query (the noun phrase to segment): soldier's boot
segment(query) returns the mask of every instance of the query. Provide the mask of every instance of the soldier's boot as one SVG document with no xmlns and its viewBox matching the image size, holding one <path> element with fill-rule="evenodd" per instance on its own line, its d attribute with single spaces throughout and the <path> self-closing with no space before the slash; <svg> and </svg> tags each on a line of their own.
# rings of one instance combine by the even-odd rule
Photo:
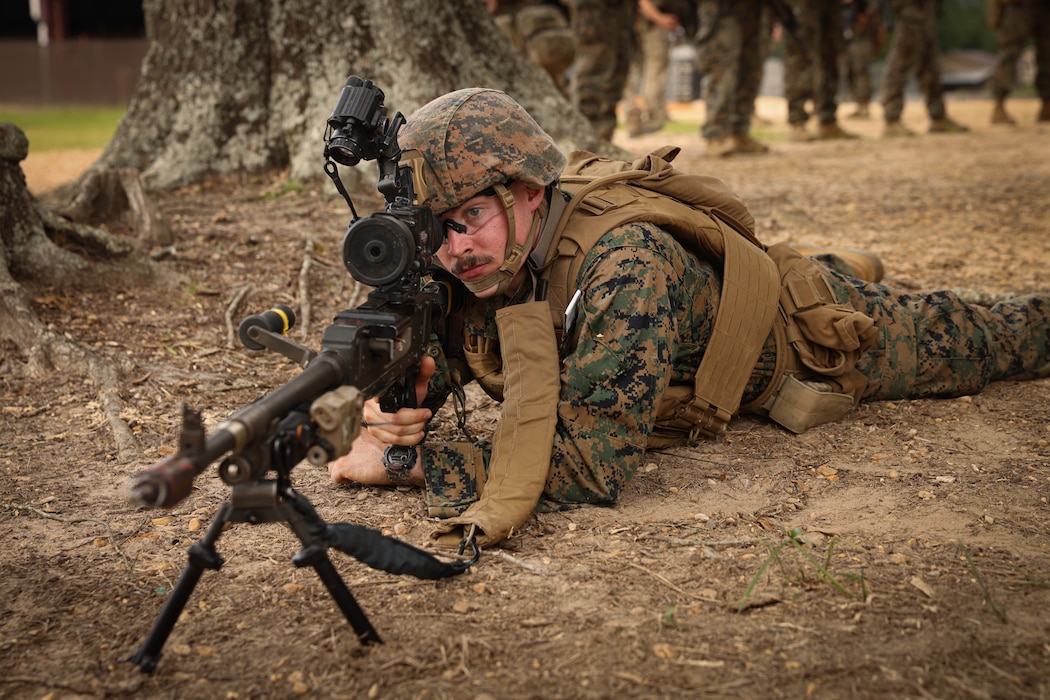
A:
<svg viewBox="0 0 1050 700">
<path fill-rule="evenodd" d="M 735 150 L 741 153 L 756 154 L 761 154 L 768 153 L 770 149 L 767 145 L 754 139 L 748 134 L 733 134 L 732 139 Z"/>
<path fill-rule="evenodd" d="M 1037 117 L 1037 122 L 1050 122 L 1050 101 L 1044 101 L 1042 104 L 1041 109 Z"/>
<path fill-rule="evenodd" d="M 959 123 L 946 116 L 944 116 L 932 120 L 929 129 L 929 133 L 961 133 L 968 132 L 970 129 L 966 126 Z"/>
<path fill-rule="evenodd" d="M 792 142 L 797 142 L 797 143 L 814 141 L 814 137 L 807 132 L 804 123 L 796 123 L 790 125 L 790 129 L 788 139 Z"/>
<path fill-rule="evenodd" d="M 727 157 L 732 155 L 737 152 L 734 142 L 728 138 L 710 138 L 706 140 L 706 155 L 713 157 Z"/>
<path fill-rule="evenodd" d="M 822 140 L 849 139 L 856 139 L 860 137 L 841 128 L 837 122 L 833 122 L 826 124 L 821 124 L 818 128 L 818 138 Z"/>
<path fill-rule="evenodd" d="M 884 266 L 881 260 L 876 254 L 862 249 L 850 248 L 825 247 L 802 243 L 791 243 L 791 247 L 807 257 L 829 255 L 836 257 L 848 266 L 853 278 L 868 282 L 881 282 L 885 274 Z"/>
<path fill-rule="evenodd" d="M 915 132 L 904 126 L 899 120 L 891 120 L 886 122 L 883 129 L 882 136 L 886 138 L 912 137 L 916 135 Z"/>
<path fill-rule="evenodd" d="M 854 119 L 870 119 L 870 114 L 869 103 L 863 102 L 858 104 L 855 110 L 847 116 L 847 118 Z"/>
<path fill-rule="evenodd" d="M 1016 125 L 1016 121 L 1006 112 L 1005 107 L 1004 100 L 1000 98 L 996 100 L 991 118 L 991 124 L 997 124 Z"/>
<path fill-rule="evenodd" d="M 627 130 L 628 137 L 633 138 L 640 137 L 643 133 L 643 127 L 641 110 L 637 105 L 632 103 L 625 111 L 624 119 Z"/>
</svg>

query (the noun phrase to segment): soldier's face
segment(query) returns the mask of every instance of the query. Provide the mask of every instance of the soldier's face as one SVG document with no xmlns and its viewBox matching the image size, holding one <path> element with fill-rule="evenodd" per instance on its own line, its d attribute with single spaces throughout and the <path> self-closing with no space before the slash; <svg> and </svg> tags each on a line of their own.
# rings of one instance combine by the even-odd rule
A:
<svg viewBox="0 0 1050 700">
<path fill-rule="evenodd" d="M 460 279 L 466 281 L 478 280 L 498 270 L 505 260 L 508 237 L 508 215 L 500 198 L 495 196 L 477 196 L 441 215 L 442 222 L 454 222 L 456 228 L 446 225 L 445 241 L 436 254 L 442 266 Z M 515 241 L 520 245 L 527 240 L 534 213 L 543 200 L 543 190 L 531 188 L 515 181 L 508 187 L 514 198 Z M 526 271 L 523 266 L 506 292 L 512 294 L 524 278 Z M 484 298 L 495 294 L 496 284 L 490 288 L 476 293 L 478 297 Z M 454 228 L 467 229 L 460 233 Z"/>
</svg>

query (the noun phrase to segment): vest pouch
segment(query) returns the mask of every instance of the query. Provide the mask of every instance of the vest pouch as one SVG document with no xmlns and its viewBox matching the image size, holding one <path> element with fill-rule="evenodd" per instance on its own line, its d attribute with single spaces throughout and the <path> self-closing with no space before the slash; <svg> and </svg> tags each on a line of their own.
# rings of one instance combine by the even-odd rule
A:
<svg viewBox="0 0 1050 700">
<path fill-rule="evenodd" d="M 502 359 L 500 355 L 499 344 L 492 339 L 472 334 L 466 334 L 463 348 L 464 358 L 475 379 L 489 397 L 497 401 L 503 401 L 505 379 L 502 370 Z"/>
<path fill-rule="evenodd" d="M 658 449 L 678 445 L 689 438 L 696 424 L 686 414 L 687 408 L 691 405 L 695 395 L 695 387 L 691 385 L 670 385 L 664 393 L 657 408 L 657 415 L 653 430 L 647 441 L 647 449 Z"/>
<path fill-rule="evenodd" d="M 794 356 L 787 358 L 785 374 L 789 376 L 802 369 L 802 376 L 813 376 L 818 383 L 824 377 L 837 387 L 833 390 L 846 396 L 853 403 L 860 401 L 868 380 L 855 366 L 861 355 L 875 344 L 879 332 L 873 319 L 851 307 L 838 303 L 822 267 L 785 244 L 777 244 L 769 248 L 769 254 L 777 263 L 782 275 L 782 286 L 780 298 L 780 316 L 774 330 L 777 338 L 778 354 L 789 352 Z M 769 405 L 763 397 L 758 403 Z"/>
<path fill-rule="evenodd" d="M 853 408 L 854 402 L 851 396 L 834 392 L 831 386 L 821 382 L 803 381 L 792 375 L 786 375 L 781 382 L 779 389 L 769 408 L 768 417 L 794 433 L 802 433 L 814 426 L 837 420 L 843 417 Z"/>
</svg>

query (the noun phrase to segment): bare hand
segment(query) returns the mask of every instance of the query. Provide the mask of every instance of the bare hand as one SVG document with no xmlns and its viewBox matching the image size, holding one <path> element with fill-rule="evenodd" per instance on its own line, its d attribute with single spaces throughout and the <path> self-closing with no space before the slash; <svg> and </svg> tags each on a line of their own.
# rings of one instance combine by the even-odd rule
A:
<svg viewBox="0 0 1050 700">
<path fill-rule="evenodd" d="M 391 484 L 382 463 L 383 453 L 390 444 L 412 446 L 421 442 L 425 434 L 426 423 L 432 416 L 430 409 L 414 408 L 403 408 L 394 413 L 383 413 L 377 399 L 366 401 L 363 414 L 366 427 L 354 442 L 348 454 L 328 464 L 331 479 L 338 484 L 354 483 L 373 484 Z M 425 399 L 429 381 L 436 369 L 435 360 L 426 356 L 421 363 L 415 386 L 417 405 Z M 419 486 L 424 484 L 422 466 L 418 461 L 409 474 L 411 481 Z"/>
<path fill-rule="evenodd" d="M 419 408 L 401 408 L 395 413 L 383 413 L 376 398 L 366 402 L 364 406 L 364 423 L 367 427 L 367 432 L 374 438 L 383 444 L 415 445 L 423 440 L 427 421 L 433 416 L 429 409 Z M 426 397 L 428 382 L 435 372 L 436 366 L 434 359 L 426 356 L 421 363 L 415 384 L 416 404 L 420 404 Z"/>
</svg>

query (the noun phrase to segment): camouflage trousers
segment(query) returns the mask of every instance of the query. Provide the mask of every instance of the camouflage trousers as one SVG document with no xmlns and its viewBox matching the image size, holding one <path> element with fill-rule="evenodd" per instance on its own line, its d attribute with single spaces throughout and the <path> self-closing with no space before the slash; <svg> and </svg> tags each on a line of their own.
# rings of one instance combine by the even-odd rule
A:
<svg viewBox="0 0 1050 700">
<path fill-rule="evenodd" d="M 759 0 L 737 0 L 729 3 L 701 2 L 699 8 L 700 37 L 707 37 L 697 46 L 696 63 L 703 76 L 703 96 L 707 116 L 700 132 L 705 139 L 719 139 L 749 133 L 755 101 L 761 84 L 764 54 L 767 44 L 762 32 L 765 27 L 763 20 L 763 3 Z"/>
<path fill-rule="evenodd" d="M 913 72 L 925 99 L 928 115 L 931 120 L 942 119 L 947 115 L 940 78 L 939 57 L 936 21 L 936 3 L 931 0 L 898 0 L 893 5 L 896 21 L 891 40 L 883 75 L 882 98 L 885 121 L 891 122 L 900 120 L 904 105 L 904 91 L 909 78 Z"/>
<path fill-rule="evenodd" d="M 868 381 L 863 400 L 884 400 L 950 397 L 978 393 L 991 382 L 1020 376 L 1050 364 L 1050 294 L 1037 294 L 1003 301 L 989 308 L 967 303 L 952 291 L 912 293 L 836 275 L 832 285 L 839 300 L 865 313 L 875 320 L 880 332 L 876 346 L 860 358 L 857 367 Z"/>
<path fill-rule="evenodd" d="M 845 75 L 851 97 L 860 105 L 866 105 L 870 102 L 873 92 L 871 72 L 871 67 L 875 57 L 875 43 L 869 36 L 861 35 L 853 38 L 846 43 L 841 60 L 841 72 Z"/>
<path fill-rule="evenodd" d="M 793 4 L 798 22 L 795 33 L 786 32 L 784 47 L 785 79 L 784 93 L 788 104 L 788 123 L 793 124 L 805 124 L 809 117 L 806 108 L 807 100 L 812 99 L 820 124 L 835 124 L 840 73 L 839 58 L 843 45 L 842 11 L 840 6 L 820 0 L 794 0 Z"/>
<path fill-rule="evenodd" d="M 660 126 L 668 120 L 666 105 L 666 93 L 669 71 L 670 40 L 667 31 L 649 20 L 639 17 L 635 24 L 636 50 L 632 59 L 624 92 L 624 118 L 630 130 L 653 126 Z"/>
<path fill-rule="evenodd" d="M 1036 90 L 1043 103 L 1050 103 L 1050 0 L 1033 0 L 1032 19 L 1032 34 L 1035 47 L 1036 72 L 1035 81 Z"/>
<path fill-rule="evenodd" d="M 634 46 L 634 18 L 636 3 L 619 0 L 573 0 L 570 4 L 570 24 L 576 44 L 576 54 L 573 66 L 570 90 L 574 106 L 588 119 L 600 139 L 610 142 L 617 123 L 616 107 L 623 93 Z"/>
</svg>

